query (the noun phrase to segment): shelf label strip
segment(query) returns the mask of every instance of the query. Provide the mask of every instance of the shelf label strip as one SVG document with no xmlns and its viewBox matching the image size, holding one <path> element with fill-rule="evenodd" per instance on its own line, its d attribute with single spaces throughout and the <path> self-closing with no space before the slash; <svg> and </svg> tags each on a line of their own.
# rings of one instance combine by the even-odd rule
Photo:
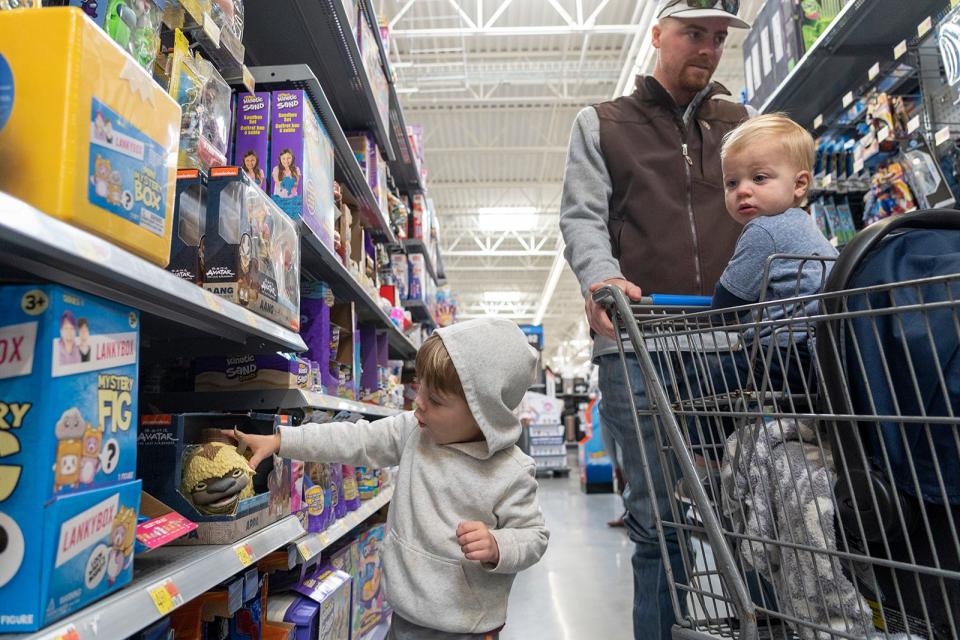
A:
<svg viewBox="0 0 960 640">
<path fill-rule="evenodd" d="M 239 544 L 234 547 L 234 551 L 238 559 L 243 567 L 249 567 L 254 561 L 255 555 L 250 544 L 246 543 L 247 544 Z"/>
<path fill-rule="evenodd" d="M 172 579 L 168 578 L 160 583 L 148 588 L 148 592 L 157 609 L 161 615 L 166 615 L 184 603 L 184 598 L 175 584 Z"/>
</svg>

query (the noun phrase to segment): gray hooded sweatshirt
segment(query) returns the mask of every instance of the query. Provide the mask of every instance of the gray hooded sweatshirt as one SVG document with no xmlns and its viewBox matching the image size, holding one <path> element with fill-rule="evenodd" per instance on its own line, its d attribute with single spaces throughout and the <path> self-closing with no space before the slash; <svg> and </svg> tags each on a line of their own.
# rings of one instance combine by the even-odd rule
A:
<svg viewBox="0 0 960 640">
<path fill-rule="evenodd" d="M 281 427 L 281 456 L 295 459 L 376 467 L 399 466 L 382 555 L 385 596 L 397 614 L 416 625 L 453 633 L 485 633 L 505 624 L 509 592 L 516 574 L 536 563 L 546 550 L 549 535 L 538 503 L 534 461 L 516 446 L 522 427 L 513 412 L 535 378 L 537 357 L 516 324 L 507 320 L 486 318 L 459 323 L 438 331 L 458 373 L 470 409 L 486 440 L 438 446 L 410 412 L 373 422 L 309 424 L 298 427 Z M 491 531 L 499 546 L 500 560 L 496 566 L 466 560 L 457 541 L 456 528 L 461 521 L 482 521 Z"/>
</svg>

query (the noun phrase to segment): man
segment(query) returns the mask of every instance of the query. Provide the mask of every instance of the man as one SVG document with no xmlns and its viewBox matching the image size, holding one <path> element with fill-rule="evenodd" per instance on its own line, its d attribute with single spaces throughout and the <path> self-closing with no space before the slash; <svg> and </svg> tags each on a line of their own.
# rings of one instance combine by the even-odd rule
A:
<svg viewBox="0 0 960 640">
<path fill-rule="evenodd" d="M 559 221 L 566 244 L 565 256 L 577 276 L 586 301 L 586 315 L 595 336 L 593 357 L 599 366 L 600 412 L 603 428 L 612 434 L 622 453 L 626 483 L 627 529 L 636 546 L 634 557 L 634 637 L 668 639 L 676 617 L 656 531 L 656 510 L 669 519 L 673 488 L 665 486 L 652 422 L 641 419 L 642 441 L 653 479 L 653 488 L 645 482 L 640 447 L 629 404 L 630 389 L 639 408 L 648 408 L 642 376 L 635 355 L 628 357 L 629 386 L 620 363 L 611 322 L 604 310 L 593 303 L 591 293 L 605 284 L 614 284 L 636 301 L 645 292 L 710 295 L 731 255 L 741 228 L 725 212 L 720 155 L 722 137 L 749 116 L 744 106 L 716 98 L 730 93 L 711 79 L 722 55 L 729 28 L 750 28 L 737 14 L 739 0 L 659 0 L 651 40 L 658 53 L 654 75 L 637 77 L 634 94 L 581 110 L 572 129 Z M 685 582 L 680 544 L 668 530 L 667 543 L 674 581 Z M 684 612 L 685 594 L 679 593 L 679 605 Z"/>
</svg>

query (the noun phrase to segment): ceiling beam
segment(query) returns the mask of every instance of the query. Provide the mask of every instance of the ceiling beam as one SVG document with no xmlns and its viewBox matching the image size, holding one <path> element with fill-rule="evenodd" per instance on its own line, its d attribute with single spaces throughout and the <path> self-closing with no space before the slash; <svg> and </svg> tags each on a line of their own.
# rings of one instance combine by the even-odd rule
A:
<svg viewBox="0 0 960 640">
<path fill-rule="evenodd" d="M 505 154 L 534 153 L 538 154 L 545 153 L 567 153 L 567 146 L 490 146 L 488 147 L 428 147 L 424 150 L 429 154 L 473 153 L 492 153 Z"/>
<path fill-rule="evenodd" d="M 639 28 L 634 24 L 601 24 L 597 25 L 523 26 L 478 28 L 468 27 L 400 29 L 394 30 L 390 33 L 390 38 L 408 38 L 412 39 L 435 38 L 453 38 L 458 39 L 477 36 L 508 38 L 536 36 L 558 36 L 588 33 L 592 35 L 633 35 Z"/>
</svg>

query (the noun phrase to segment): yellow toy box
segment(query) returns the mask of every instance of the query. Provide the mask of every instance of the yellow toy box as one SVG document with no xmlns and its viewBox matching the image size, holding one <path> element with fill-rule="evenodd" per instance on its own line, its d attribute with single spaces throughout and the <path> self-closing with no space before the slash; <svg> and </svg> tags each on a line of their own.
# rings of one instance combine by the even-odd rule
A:
<svg viewBox="0 0 960 640">
<path fill-rule="evenodd" d="M 169 261 L 181 108 L 145 71 L 78 8 L 63 7 L 0 12 L 0 150 L 0 189 L 35 206 L 39 210 L 103 237 L 164 267 Z"/>
</svg>

